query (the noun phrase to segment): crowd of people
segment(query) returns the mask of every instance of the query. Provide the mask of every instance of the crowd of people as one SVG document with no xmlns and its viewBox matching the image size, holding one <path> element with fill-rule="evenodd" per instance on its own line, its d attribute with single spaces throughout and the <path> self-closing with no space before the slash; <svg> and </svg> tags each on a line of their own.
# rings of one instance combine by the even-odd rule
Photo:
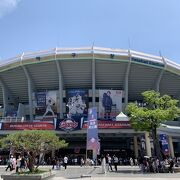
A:
<svg viewBox="0 0 180 180">
<path fill-rule="evenodd" d="M 109 171 L 113 171 L 117 172 L 118 170 L 118 165 L 122 165 L 139 166 L 140 169 L 142 173 L 164 173 L 173 172 L 173 167 L 180 167 L 180 158 L 167 158 L 163 160 L 159 160 L 158 158 L 153 158 L 145 156 L 136 159 L 131 157 L 127 158 L 119 158 L 115 155 L 111 155 L 108 154 L 100 156 L 97 160 L 95 160 L 88 158 L 85 161 L 85 157 L 82 156 L 78 157 L 69 157 L 71 156 L 57 157 L 52 158 L 50 157 L 46 158 L 45 160 L 41 162 L 41 165 L 52 165 L 52 169 L 57 170 L 61 169 L 62 167 L 66 170 L 68 165 L 73 165 L 88 166 L 101 165 L 102 171 L 102 173 L 105 173 Z M 9 171 L 15 170 L 20 173 L 26 170 L 28 165 L 28 158 L 23 156 L 18 155 L 15 159 L 11 154 L 9 159 L 4 159 L 0 158 L 0 162 L 1 166 L 4 162 L 7 165 L 5 170 L 11 170 Z M 40 159 L 36 158 L 36 163 L 37 165 L 39 160 Z"/>
<path fill-rule="evenodd" d="M 173 173 L 173 167 L 179 167 L 180 165 L 180 159 L 176 158 L 167 158 L 163 160 L 159 160 L 158 158 L 146 157 L 144 158 L 140 158 L 139 161 L 139 166 L 141 170 L 141 172 L 146 173 L 146 172 L 159 173 Z"/>
<path fill-rule="evenodd" d="M 128 162 L 128 165 L 133 166 L 139 166 L 140 169 L 142 173 L 173 173 L 173 167 L 180 167 L 180 159 L 178 158 L 169 158 L 169 157 L 162 160 L 160 160 L 157 158 L 150 157 L 146 156 L 142 157 L 137 158 L 139 159 L 134 158 L 136 159 L 131 158 L 131 157 L 126 159 L 125 161 Z M 101 162 L 102 169 L 102 173 L 106 173 L 108 171 L 117 171 L 117 167 L 118 165 L 122 165 L 122 158 L 119 158 L 115 155 L 111 157 L 108 153 L 106 156 L 102 155 Z M 112 167 L 114 164 L 114 168 Z"/>
<path fill-rule="evenodd" d="M 16 173 L 20 173 L 26 170 L 27 169 L 28 159 L 23 156 L 20 156 L 20 155 L 16 158 L 12 155 L 10 155 L 10 157 L 7 161 L 7 166 L 5 170 L 7 171 L 9 169 L 10 171 L 15 170 L 16 170 Z"/>
</svg>

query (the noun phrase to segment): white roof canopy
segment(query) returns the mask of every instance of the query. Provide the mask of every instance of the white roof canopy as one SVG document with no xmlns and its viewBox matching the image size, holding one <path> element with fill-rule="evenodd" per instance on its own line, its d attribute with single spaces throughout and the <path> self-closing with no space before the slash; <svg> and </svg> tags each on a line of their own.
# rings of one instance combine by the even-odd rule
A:
<svg viewBox="0 0 180 180">
<path fill-rule="evenodd" d="M 120 112 L 120 114 L 116 116 L 116 121 L 129 121 L 128 115 L 127 117 L 123 112 Z"/>
</svg>

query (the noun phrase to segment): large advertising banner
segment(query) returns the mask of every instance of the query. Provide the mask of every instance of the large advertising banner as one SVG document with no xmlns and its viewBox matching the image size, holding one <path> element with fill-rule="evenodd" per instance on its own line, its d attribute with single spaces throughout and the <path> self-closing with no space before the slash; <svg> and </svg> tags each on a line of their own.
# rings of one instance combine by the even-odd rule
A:
<svg viewBox="0 0 180 180">
<path fill-rule="evenodd" d="M 34 101 L 35 115 L 40 119 L 46 119 L 48 117 L 55 117 L 57 113 L 57 91 L 47 91 L 43 92 L 37 92 L 33 94 L 34 96 Z"/>
<path fill-rule="evenodd" d="M 97 112 L 96 107 L 92 107 L 94 108 L 89 108 L 88 114 L 87 131 L 87 150 L 92 150 L 96 152 L 96 154 L 98 154 L 100 149 L 100 147 L 98 135 L 98 127 L 97 116 Z"/>
<path fill-rule="evenodd" d="M 54 125 L 53 123 L 43 122 L 22 122 L 20 123 L 16 122 L 13 122 L 9 123 L 3 123 L 2 128 L 4 130 L 52 130 L 54 129 Z"/>
<path fill-rule="evenodd" d="M 116 117 L 122 110 L 122 91 L 120 90 L 99 90 L 99 118 L 110 120 L 110 119 L 112 120 L 116 119 Z"/>
<path fill-rule="evenodd" d="M 169 155 L 169 149 L 168 140 L 166 134 L 161 134 L 160 133 L 159 138 L 161 145 L 162 153 L 163 151 L 164 155 Z"/>
<path fill-rule="evenodd" d="M 67 108 L 67 111 L 68 117 L 75 116 L 80 116 L 87 117 L 88 111 L 88 105 L 89 101 L 88 90 L 80 89 L 70 89 L 66 91 L 67 105 L 66 104 Z"/>
</svg>

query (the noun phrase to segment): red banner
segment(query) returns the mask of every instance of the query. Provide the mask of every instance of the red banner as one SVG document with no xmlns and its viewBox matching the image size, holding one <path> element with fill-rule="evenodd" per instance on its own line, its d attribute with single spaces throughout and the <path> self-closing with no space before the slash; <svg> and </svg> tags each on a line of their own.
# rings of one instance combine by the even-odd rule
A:
<svg viewBox="0 0 180 180">
<path fill-rule="evenodd" d="M 14 122 L 10 123 L 3 123 L 2 130 L 53 130 L 54 128 L 54 124 L 46 122 L 23 122 L 21 123 L 17 122 Z"/>
<path fill-rule="evenodd" d="M 130 129 L 131 127 L 130 123 L 128 122 L 130 121 L 108 121 L 98 120 L 98 128 L 101 129 Z M 83 128 L 87 128 L 87 123 L 84 123 L 83 126 Z"/>
</svg>

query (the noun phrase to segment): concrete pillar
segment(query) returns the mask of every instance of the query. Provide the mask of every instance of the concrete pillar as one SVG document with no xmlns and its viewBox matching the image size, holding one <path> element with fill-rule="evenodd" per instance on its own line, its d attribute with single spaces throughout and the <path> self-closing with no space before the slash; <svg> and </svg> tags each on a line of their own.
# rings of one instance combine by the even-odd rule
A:
<svg viewBox="0 0 180 180">
<path fill-rule="evenodd" d="M 0 85 L 2 89 L 3 97 L 3 116 L 6 116 L 6 111 L 7 113 L 9 106 L 8 108 L 9 104 L 10 101 L 13 102 L 15 106 L 16 101 L 15 101 L 14 97 L 13 97 L 11 92 L 5 83 L 1 78 L 0 80 Z M 10 100 L 9 99 L 10 97 Z"/>
<path fill-rule="evenodd" d="M 164 72 L 164 68 L 163 71 L 162 69 L 159 75 L 157 79 L 156 77 L 157 80 L 156 81 L 155 89 L 158 93 L 159 92 L 160 82 L 162 78 Z"/>
<path fill-rule="evenodd" d="M 95 83 L 96 85 L 95 72 L 96 72 L 95 65 L 95 61 L 93 47 L 92 50 L 92 57 L 93 55 L 92 60 L 92 106 L 95 107 L 96 105 L 96 90 Z"/>
<path fill-rule="evenodd" d="M 129 55 L 129 62 L 127 66 L 125 77 L 124 84 L 124 89 L 125 97 L 124 108 L 123 111 L 125 109 L 128 103 L 128 88 L 129 80 L 128 82 L 129 78 L 129 75 L 131 63 L 131 55 L 130 50 L 128 51 Z"/>
<path fill-rule="evenodd" d="M 174 153 L 174 149 L 173 145 L 172 138 L 171 136 L 168 136 L 169 144 L 170 155 L 173 159 L 175 157 Z"/>
<path fill-rule="evenodd" d="M 137 136 L 134 136 L 134 150 L 135 158 L 138 158 L 138 149 Z"/>
<path fill-rule="evenodd" d="M 56 63 L 58 73 L 59 87 L 58 93 L 59 95 L 59 110 L 61 120 L 63 117 L 63 80 L 61 67 L 59 62 L 57 60 L 55 61 Z M 55 58 L 56 60 L 56 57 Z"/>
<path fill-rule="evenodd" d="M 6 115 L 6 113 L 8 106 L 8 96 L 6 88 L 5 89 L 4 85 L 2 85 L 3 99 L 3 117 L 7 116 Z"/>
<path fill-rule="evenodd" d="M 33 90 L 32 85 L 32 81 L 30 76 L 25 66 L 22 65 L 22 67 L 26 76 L 28 83 L 28 91 L 29 105 L 29 109 L 30 121 L 33 121 L 33 108 L 32 95 L 33 91 L 32 88 Z"/>
<path fill-rule="evenodd" d="M 152 156 L 151 151 L 151 146 L 150 141 L 149 132 L 145 132 L 145 136 L 146 150 L 146 155 L 150 157 Z"/>
<path fill-rule="evenodd" d="M 167 63 L 164 57 L 162 57 L 162 60 L 164 64 L 164 67 L 160 72 L 158 77 L 156 77 L 155 82 L 155 89 L 158 93 L 160 90 L 160 83 L 163 75 L 167 67 Z M 161 54 L 160 53 L 160 55 L 161 55 Z"/>
<path fill-rule="evenodd" d="M 32 95 L 33 91 L 32 90 L 31 83 L 28 79 L 28 90 L 29 104 L 29 109 L 30 117 L 30 121 L 33 121 L 33 108 Z"/>
</svg>

